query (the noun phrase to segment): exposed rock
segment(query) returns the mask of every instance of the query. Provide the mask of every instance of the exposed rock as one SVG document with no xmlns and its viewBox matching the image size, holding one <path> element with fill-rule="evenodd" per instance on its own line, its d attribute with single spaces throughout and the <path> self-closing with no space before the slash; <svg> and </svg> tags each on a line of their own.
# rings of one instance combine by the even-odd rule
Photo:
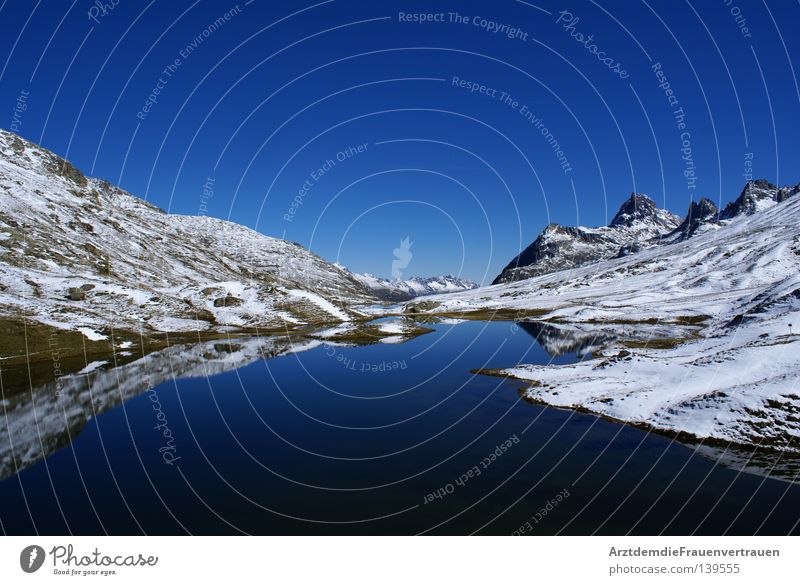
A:
<svg viewBox="0 0 800 585">
<path fill-rule="evenodd" d="M 86 299 L 86 292 L 83 288 L 77 287 L 72 287 L 68 289 L 67 294 L 68 298 L 73 301 L 82 301 Z"/>
<path fill-rule="evenodd" d="M 732 219 L 741 215 L 749 215 L 768 208 L 787 199 L 800 191 L 800 184 L 792 186 L 778 187 L 763 179 L 749 181 L 738 198 L 726 206 L 720 214 L 720 220 Z"/>
<path fill-rule="evenodd" d="M 229 295 L 215 299 L 213 303 L 215 308 L 226 307 L 234 307 L 241 306 L 244 302 L 243 300 L 232 295 Z"/>
<path fill-rule="evenodd" d="M 88 328 L 101 331 L 113 324 L 116 331 L 193 331 L 198 327 L 302 327 L 332 320 L 345 321 L 361 315 L 354 306 L 373 304 L 377 299 L 346 269 L 328 262 L 302 247 L 217 218 L 170 214 L 100 179 L 88 178 L 61 157 L 12 133 L 0 129 L 0 223 L 6 236 L 0 238 L 0 279 L 7 288 L 0 292 L 0 316 L 27 314 L 31 319 L 66 329 Z M 209 310 L 216 297 L 225 297 L 229 290 L 236 297 L 220 299 L 217 304 L 226 308 L 215 315 Z M 208 309 L 194 302 L 202 298 L 210 300 Z M 90 304 L 86 301 L 89 282 L 93 286 Z"/>
<path fill-rule="evenodd" d="M 506 266 L 492 284 L 522 280 L 567 269 L 572 269 L 603 260 L 623 257 L 639 253 L 653 246 L 681 241 L 691 237 L 704 226 L 719 226 L 723 222 L 758 212 L 784 201 L 800 192 L 800 184 L 779 188 L 764 179 L 748 181 L 739 197 L 720 212 L 716 204 L 707 198 L 691 203 L 684 219 L 657 207 L 654 201 L 645 195 L 634 193 L 625 202 L 607 227 L 592 228 L 580 227 L 566 227 L 555 224 L 549 224 L 536 240 Z"/>
<path fill-rule="evenodd" d="M 651 223 L 667 228 L 673 227 L 678 218 L 666 210 L 659 209 L 656 204 L 651 198 L 644 194 L 632 193 L 628 200 L 626 200 L 610 223 L 608 227 L 635 227 L 640 224 Z"/>
<path fill-rule="evenodd" d="M 699 202 L 691 202 L 686 217 L 682 223 L 670 236 L 674 235 L 679 239 L 685 239 L 692 236 L 703 225 L 718 221 L 719 211 L 716 205 L 710 200 L 706 198 L 702 198 Z"/>
</svg>

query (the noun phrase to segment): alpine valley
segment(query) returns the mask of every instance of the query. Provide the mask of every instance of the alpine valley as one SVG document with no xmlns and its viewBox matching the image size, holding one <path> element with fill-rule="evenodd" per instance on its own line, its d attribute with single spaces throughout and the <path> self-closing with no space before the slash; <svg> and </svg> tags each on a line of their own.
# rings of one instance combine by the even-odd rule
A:
<svg viewBox="0 0 800 585">
<path fill-rule="evenodd" d="M 648 196 L 634 192 L 607 226 L 591 228 L 550 225 L 502 270 L 490 287 L 453 276 L 391 280 L 353 273 L 299 246 L 217 218 L 170 214 L 102 180 L 87 177 L 66 160 L 11 133 L 0 130 L 0 318 L 6 331 L 0 349 L 4 379 L 4 404 L 17 414 L 10 418 L 20 433 L 33 420 L 29 402 L 13 396 L 14 387 L 51 388 L 54 372 L 26 369 L 25 364 L 50 361 L 57 347 L 59 383 L 82 404 L 89 400 L 85 384 L 65 374 L 93 374 L 110 388 L 114 379 L 101 371 L 126 366 L 132 373 L 181 355 L 188 376 L 208 361 L 221 369 L 327 344 L 399 343 L 430 330 L 427 324 L 468 319 L 515 321 L 553 357 L 576 352 L 582 359 L 563 365 L 513 363 L 480 372 L 524 381 L 524 398 L 537 403 L 586 411 L 688 440 L 800 453 L 800 334 L 800 186 L 778 187 L 762 180 L 748 182 L 739 196 L 721 210 L 709 199 L 693 202 L 683 218 L 660 208 Z M 47 453 L 64 443 L 61 410 L 45 411 L 52 422 Z M 21 458 L 1 454 L 8 474 L 13 460 L 28 466 L 44 455 L 33 441 L 30 453 Z M 71 415 L 70 429 L 84 426 L 87 409 L 79 405 Z M 133 380 L 121 397 L 141 393 L 148 384 Z"/>
</svg>

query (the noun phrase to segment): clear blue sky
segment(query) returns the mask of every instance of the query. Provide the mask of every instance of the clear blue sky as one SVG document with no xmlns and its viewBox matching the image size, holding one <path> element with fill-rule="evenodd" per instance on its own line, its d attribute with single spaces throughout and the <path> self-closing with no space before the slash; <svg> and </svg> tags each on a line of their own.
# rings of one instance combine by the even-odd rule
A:
<svg viewBox="0 0 800 585">
<path fill-rule="evenodd" d="M 800 5 L 795 2 L 718 1 L 478 2 L 376 2 L 168 1 L 106 0 L 103 11 L 90 0 L 3 1 L 0 5 L 0 125 L 67 157 L 88 173 L 110 180 L 172 212 L 190 214 L 206 212 L 303 245 L 354 270 L 389 276 L 394 249 L 406 235 L 414 242 L 405 276 L 457 273 L 486 283 L 548 223 L 604 225 L 631 191 L 645 192 L 678 214 L 702 195 L 724 203 L 738 194 L 751 161 L 753 175 L 782 184 L 800 181 L 798 133 L 800 94 L 793 67 L 800 64 Z M 405 15 L 437 14 L 424 23 Z M 148 96 L 158 89 L 157 101 L 147 108 Z"/>
</svg>

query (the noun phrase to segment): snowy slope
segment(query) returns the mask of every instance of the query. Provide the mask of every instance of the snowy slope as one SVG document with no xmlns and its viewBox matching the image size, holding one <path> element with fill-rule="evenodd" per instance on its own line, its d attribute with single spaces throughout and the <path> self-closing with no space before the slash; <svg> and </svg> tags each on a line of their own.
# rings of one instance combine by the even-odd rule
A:
<svg viewBox="0 0 800 585">
<path fill-rule="evenodd" d="M 262 327 L 273 328 L 346 321 L 360 315 L 352 306 L 374 300 L 364 286 L 347 271 L 320 258 L 299 245 L 266 236 L 242 226 L 214 218 L 169 214 L 105 181 L 88 178 L 63 159 L 11 133 L 0 130 L 0 316 L 24 316 L 50 326 L 83 331 L 89 339 L 107 336 L 110 328 L 134 331 L 176 331 L 205 330 L 221 327 Z"/>
<path fill-rule="evenodd" d="M 800 335 L 789 336 L 788 323 L 797 318 L 800 307 L 800 298 L 786 299 L 786 309 L 747 325 L 735 328 L 722 335 L 712 335 L 668 349 L 643 348 L 604 352 L 594 359 L 567 366 L 520 366 L 503 371 L 511 376 L 536 382 L 526 393 L 527 398 L 555 406 L 578 407 L 619 420 L 645 424 L 656 429 L 748 445 L 759 445 L 800 452 Z"/>
<path fill-rule="evenodd" d="M 630 255 L 520 281 L 456 293 L 415 299 L 406 305 L 422 312 L 457 312 L 503 310 L 535 311 L 546 312 L 549 319 L 559 318 L 571 322 L 677 320 L 681 317 L 706 316 L 724 322 L 756 305 L 760 298 L 776 294 L 784 288 L 791 289 L 797 278 L 800 259 L 800 197 L 791 197 L 783 202 L 757 214 L 740 216 L 724 221 L 689 239 L 653 247 Z"/>
<path fill-rule="evenodd" d="M 414 300 L 405 307 L 418 313 L 470 313 L 537 314 L 542 322 L 579 329 L 574 347 L 559 339 L 556 331 L 542 329 L 546 344 L 593 352 L 593 359 L 558 367 L 521 365 L 501 372 L 534 382 L 526 394 L 533 400 L 560 406 L 578 407 L 621 420 L 644 424 L 659 430 L 750 445 L 759 443 L 783 450 L 800 451 L 800 334 L 800 198 L 796 187 L 779 190 L 786 195 L 729 219 L 715 218 L 688 238 L 658 245 L 627 256 L 517 282 L 466 292 Z M 656 333 L 649 343 L 630 333 L 655 324 L 675 326 L 668 339 Z M 616 325 L 618 332 L 609 339 L 603 339 L 603 332 Z M 591 336 L 591 326 L 600 325 L 601 332 Z"/>
<path fill-rule="evenodd" d="M 402 280 L 396 279 L 392 280 L 382 279 L 369 274 L 354 274 L 353 276 L 367 288 L 372 294 L 380 299 L 388 301 L 404 301 L 420 296 L 475 289 L 479 286 L 473 281 L 450 275 L 430 277 L 418 277 Z"/>
</svg>

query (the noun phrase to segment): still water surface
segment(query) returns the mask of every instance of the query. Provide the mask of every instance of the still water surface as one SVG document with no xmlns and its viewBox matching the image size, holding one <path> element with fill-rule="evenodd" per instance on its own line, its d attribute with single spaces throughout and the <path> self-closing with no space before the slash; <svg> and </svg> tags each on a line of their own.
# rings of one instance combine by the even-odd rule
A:
<svg viewBox="0 0 800 585">
<path fill-rule="evenodd" d="M 666 438 L 583 414 L 529 404 L 520 398 L 521 382 L 471 374 L 473 368 L 507 367 L 519 363 L 566 363 L 579 358 L 572 352 L 552 358 L 529 330 L 508 322 L 473 322 L 434 325 L 436 331 L 403 343 L 348 347 L 325 345 L 269 359 L 246 359 L 236 342 L 216 356 L 229 366 L 189 371 L 194 377 L 181 378 L 180 356 L 116 374 L 141 378 L 141 388 L 128 397 L 114 384 L 95 389 L 116 405 L 102 412 L 50 448 L 48 457 L 0 482 L 0 522 L 4 533 L 85 534 L 416 534 L 510 534 L 517 531 L 533 534 L 693 534 L 784 534 L 796 530 L 800 512 L 800 486 L 726 468 L 695 450 Z M 147 392 L 148 379 L 158 384 Z"/>
</svg>

